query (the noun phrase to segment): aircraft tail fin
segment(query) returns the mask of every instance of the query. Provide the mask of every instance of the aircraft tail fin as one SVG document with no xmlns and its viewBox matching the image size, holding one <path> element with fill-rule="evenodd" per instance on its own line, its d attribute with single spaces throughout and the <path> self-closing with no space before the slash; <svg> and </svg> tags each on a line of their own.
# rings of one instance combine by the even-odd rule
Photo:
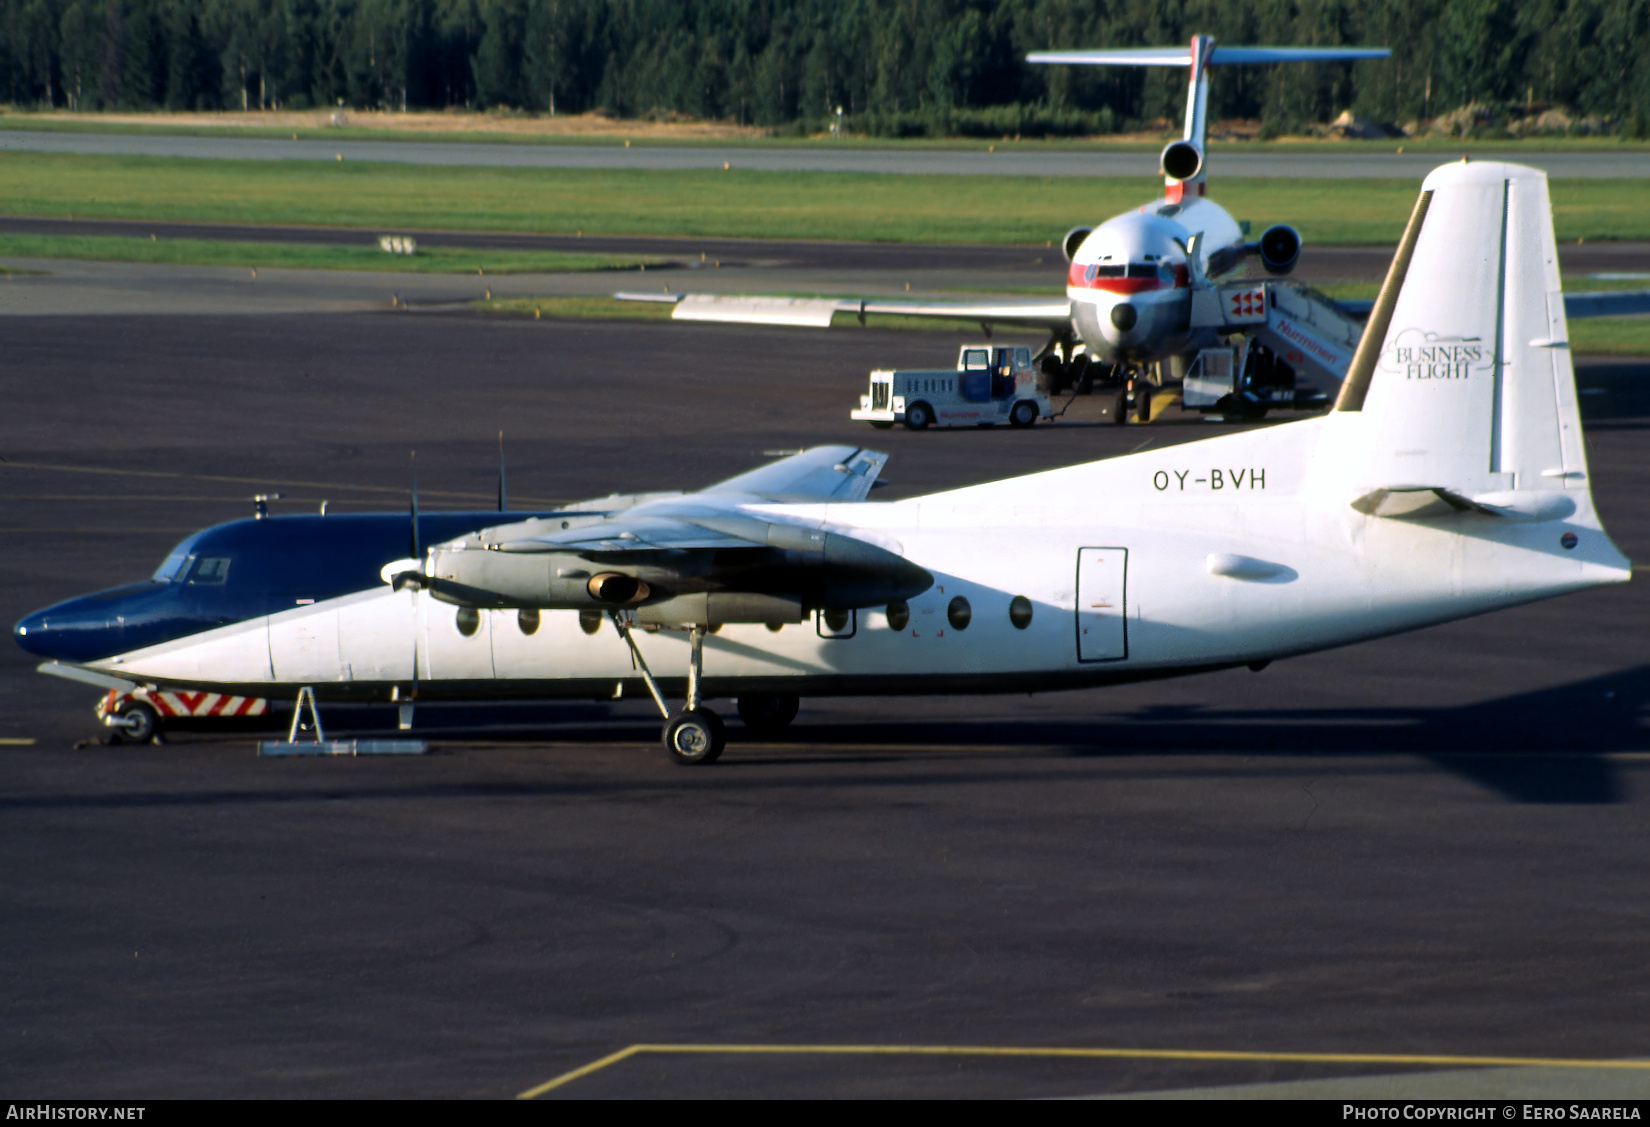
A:
<svg viewBox="0 0 1650 1127">
<path fill-rule="evenodd" d="M 1354 506 L 1373 515 L 1388 515 L 1393 496 L 1428 491 L 1457 509 L 1464 503 L 1511 515 L 1592 509 L 1546 177 L 1536 169 L 1496 162 L 1464 162 L 1441 167 L 1428 176 L 1330 416 L 1333 430 L 1345 429 L 1323 456 L 1346 472 L 1331 475 L 1362 494 Z"/>
<path fill-rule="evenodd" d="M 1391 52 L 1385 48 L 1217 46 L 1212 36 L 1196 35 L 1185 48 L 1133 48 L 1038 52 L 1027 55 L 1027 62 L 1035 64 L 1153 66 L 1188 66 L 1189 82 L 1182 138 L 1165 146 L 1161 158 L 1167 200 L 1179 204 L 1187 194 L 1204 195 L 1208 86 L 1208 67 L 1218 65 L 1338 61 L 1386 58 Z"/>
</svg>

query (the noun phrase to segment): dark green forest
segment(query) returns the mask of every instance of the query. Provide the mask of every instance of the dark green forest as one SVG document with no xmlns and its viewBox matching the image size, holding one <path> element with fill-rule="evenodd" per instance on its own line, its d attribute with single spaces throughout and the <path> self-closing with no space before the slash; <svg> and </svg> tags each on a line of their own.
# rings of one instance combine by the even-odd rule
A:
<svg viewBox="0 0 1650 1127">
<path fill-rule="evenodd" d="M 1260 120 L 1266 132 L 1292 132 L 1350 109 L 1372 122 L 1401 123 L 1443 119 L 1467 106 L 1482 109 L 1453 120 L 1504 128 L 1507 121 L 1541 121 L 1545 130 L 1650 133 L 1650 0 L 1257 0 L 1217 3 L 1206 0 L 238 0 L 2 0 L 5 14 L 0 50 L 5 99 L 15 106 L 79 109 L 426 109 L 458 106 L 546 113 L 604 112 L 622 117 L 677 114 L 797 131 L 817 130 L 841 108 L 849 131 L 874 135 L 1075 134 L 1135 128 L 1182 112 L 1184 72 L 1164 69 L 1032 67 L 1022 57 L 1036 48 L 1175 44 L 1200 31 L 1227 43 L 1390 45 L 1395 57 L 1383 62 L 1232 68 L 1214 75 L 1211 116 Z"/>
</svg>

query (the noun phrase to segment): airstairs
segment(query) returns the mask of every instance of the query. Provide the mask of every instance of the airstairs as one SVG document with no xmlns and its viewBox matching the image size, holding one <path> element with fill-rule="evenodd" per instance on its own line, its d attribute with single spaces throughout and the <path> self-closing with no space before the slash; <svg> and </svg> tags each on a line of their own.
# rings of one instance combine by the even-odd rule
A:
<svg viewBox="0 0 1650 1127">
<path fill-rule="evenodd" d="M 1226 347 L 1201 349 L 1187 369 L 1183 397 L 1187 408 L 1211 408 L 1237 394 L 1254 410 L 1308 406 L 1325 398 L 1297 386 L 1294 379 L 1260 371 L 1267 364 L 1286 364 L 1288 371 L 1311 379 L 1324 392 L 1333 392 L 1344 377 L 1363 331 L 1363 324 L 1326 295 L 1295 281 L 1247 280 L 1195 291 L 1190 322 L 1194 330 L 1210 331 L 1233 341 Z M 1257 344 L 1264 347 L 1265 355 L 1252 348 Z"/>
</svg>

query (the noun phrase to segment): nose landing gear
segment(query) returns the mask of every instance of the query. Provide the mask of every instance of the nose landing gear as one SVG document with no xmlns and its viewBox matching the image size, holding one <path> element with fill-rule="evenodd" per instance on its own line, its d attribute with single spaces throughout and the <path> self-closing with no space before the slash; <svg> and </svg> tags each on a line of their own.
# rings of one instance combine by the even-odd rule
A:
<svg viewBox="0 0 1650 1127">
<path fill-rule="evenodd" d="M 1130 367 L 1124 373 L 1113 404 L 1112 420 L 1115 425 L 1125 425 L 1129 420 L 1129 415 L 1133 413 L 1138 423 L 1149 423 L 1151 416 L 1152 385 L 1138 368 Z"/>
</svg>

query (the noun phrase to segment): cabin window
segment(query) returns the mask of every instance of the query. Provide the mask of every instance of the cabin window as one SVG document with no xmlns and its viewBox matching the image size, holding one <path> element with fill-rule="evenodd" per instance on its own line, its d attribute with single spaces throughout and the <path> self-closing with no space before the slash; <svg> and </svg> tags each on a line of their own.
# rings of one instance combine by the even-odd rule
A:
<svg viewBox="0 0 1650 1127">
<path fill-rule="evenodd" d="M 211 557 L 198 559 L 189 575 L 187 582 L 194 585 L 221 585 L 225 583 L 231 560 L 225 557 Z"/>
<path fill-rule="evenodd" d="M 947 609 L 948 620 L 954 629 L 960 631 L 965 630 L 970 623 L 972 617 L 970 604 L 964 596 L 956 596 L 950 602 Z"/>
<path fill-rule="evenodd" d="M 540 625 L 540 611 L 535 608 L 525 608 L 518 611 L 518 626 L 523 636 L 530 636 L 536 633 Z"/>
<path fill-rule="evenodd" d="M 466 637 L 472 637 L 477 633 L 480 623 L 480 618 L 478 610 L 472 607 L 459 607 L 455 617 L 455 624 L 460 634 Z"/>
<path fill-rule="evenodd" d="M 602 612 L 595 610 L 580 610 L 578 617 L 580 628 L 585 634 L 594 636 L 600 630 L 603 619 Z"/>
<path fill-rule="evenodd" d="M 902 599 L 889 604 L 886 610 L 887 625 L 893 630 L 897 632 L 903 631 L 909 623 L 910 614 L 908 604 Z"/>
<path fill-rule="evenodd" d="M 1009 617 L 1012 624 L 1017 629 L 1024 630 L 1030 625 L 1033 615 L 1033 605 L 1027 597 L 1016 595 L 1009 604 Z"/>
</svg>

